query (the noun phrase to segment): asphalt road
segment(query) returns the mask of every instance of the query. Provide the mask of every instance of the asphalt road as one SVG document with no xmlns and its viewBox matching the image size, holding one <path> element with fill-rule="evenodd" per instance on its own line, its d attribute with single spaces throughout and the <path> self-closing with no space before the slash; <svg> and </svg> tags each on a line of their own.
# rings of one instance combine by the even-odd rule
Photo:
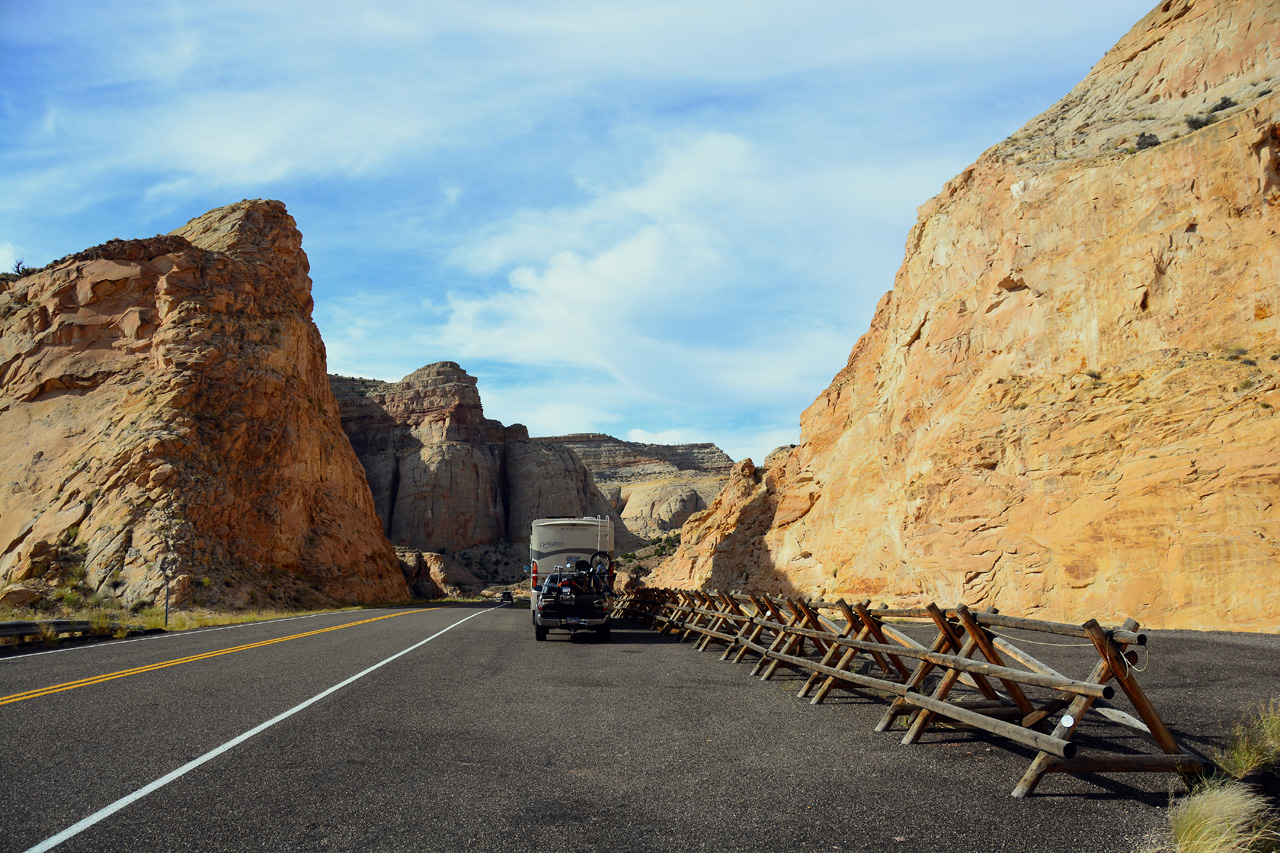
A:
<svg viewBox="0 0 1280 853">
<path fill-rule="evenodd" d="M 527 609 L 487 606 L 359 611 L 0 658 L 0 850 L 28 850 L 71 829 L 58 851 L 387 850 L 576 851 L 689 850 L 1132 851 L 1163 822 L 1175 776 L 1048 777 L 1032 799 L 1009 797 L 1031 754 L 961 732 L 933 732 L 918 746 L 900 746 L 897 735 L 871 731 L 885 705 L 863 694 L 838 691 L 821 707 L 794 698 L 799 678 L 783 673 L 767 684 L 749 676 L 748 664 L 733 665 L 637 626 L 615 627 L 610 644 L 554 632 L 546 643 L 535 643 Z M 1142 683 L 1172 729 L 1203 749 L 1251 704 L 1280 691 L 1280 636 L 1157 632 Z M 1041 657 L 1075 675 L 1074 648 L 1044 648 Z"/>
</svg>

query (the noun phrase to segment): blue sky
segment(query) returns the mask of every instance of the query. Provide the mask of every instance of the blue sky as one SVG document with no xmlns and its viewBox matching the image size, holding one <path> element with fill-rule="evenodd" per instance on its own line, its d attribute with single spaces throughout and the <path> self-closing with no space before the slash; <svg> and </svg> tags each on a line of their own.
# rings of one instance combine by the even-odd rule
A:
<svg viewBox="0 0 1280 853">
<path fill-rule="evenodd" d="M 831 382 L 893 280 L 916 209 L 977 156 L 1065 94 L 1150 7 L 1151 0 L 1083 0 L 1069 5 L 1016 2 L 606 2 L 293 2 L 0 0 L 0 267 L 38 265 L 107 240 L 165 233 L 209 209 L 247 198 L 282 199 L 302 229 L 330 372 L 394 380 L 431 361 L 455 360 L 478 379 L 487 416 L 528 425 L 534 435 L 594 431 L 645 442 L 714 441 L 738 460 L 799 440 L 798 414 Z"/>
</svg>

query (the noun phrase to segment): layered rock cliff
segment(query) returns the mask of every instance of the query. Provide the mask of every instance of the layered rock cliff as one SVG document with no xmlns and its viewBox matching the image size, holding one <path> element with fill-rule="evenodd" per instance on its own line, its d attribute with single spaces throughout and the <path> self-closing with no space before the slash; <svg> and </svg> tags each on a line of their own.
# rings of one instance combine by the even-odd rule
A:
<svg viewBox="0 0 1280 853">
<path fill-rule="evenodd" d="M 712 507 L 685 525 L 681 549 L 651 582 L 725 588 L 743 586 L 909 603 L 933 600 L 1067 619 L 1135 617 L 1148 626 L 1280 630 L 1280 414 L 1280 173 L 1280 2 L 1168 0 L 1142 19 L 1066 98 L 980 158 L 922 208 L 894 285 L 833 383 L 802 415 L 802 444 L 776 453 L 761 470 L 745 461 Z"/>
<path fill-rule="evenodd" d="M 279 201 L 245 201 L 207 213 L 165 237 L 109 242 L 2 285 L 0 296 L 0 564 L 0 581 L 27 581 L 38 592 L 83 585 L 127 603 L 155 601 L 169 582 L 210 604 L 362 602 L 408 598 L 408 589 L 391 546 L 382 534 L 361 469 L 342 431 L 326 377 L 324 348 L 312 319 L 308 264 L 295 223 Z"/>
<path fill-rule="evenodd" d="M 528 543 L 532 521 L 542 516 L 611 516 L 615 522 L 617 547 L 627 551 L 642 543 L 629 534 L 579 458 L 565 447 L 530 439 L 524 425 L 505 426 L 484 416 L 475 380 L 453 362 L 442 362 L 421 368 L 395 383 L 330 375 L 330 384 L 338 401 L 343 427 L 366 473 L 384 533 L 397 545 L 426 552 L 451 552 L 503 541 Z"/>
<path fill-rule="evenodd" d="M 639 536 L 652 537 L 680 528 L 691 515 L 706 508 L 724 486 L 734 462 L 712 443 L 664 445 L 623 441 L 607 435 L 589 433 L 540 438 L 539 441 L 569 447 L 582 460 L 629 530 Z"/>
</svg>

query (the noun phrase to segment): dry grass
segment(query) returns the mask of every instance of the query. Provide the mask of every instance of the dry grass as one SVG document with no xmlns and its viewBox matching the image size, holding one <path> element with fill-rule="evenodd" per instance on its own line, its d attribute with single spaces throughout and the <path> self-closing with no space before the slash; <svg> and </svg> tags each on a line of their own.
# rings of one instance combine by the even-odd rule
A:
<svg viewBox="0 0 1280 853">
<path fill-rule="evenodd" d="M 1259 769 L 1280 774 L 1280 698 L 1273 698 L 1258 706 L 1233 727 L 1228 744 L 1215 752 L 1213 758 L 1219 769 L 1228 776 L 1207 779 L 1194 787 L 1192 792 L 1172 806 L 1169 813 L 1169 843 L 1148 849 L 1143 853 L 1280 853 L 1280 816 L 1273 812 L 1268 798 L 1238 780 Z"/>
<path fill-rule="evenodd" d="M 1238 779 L 1256 770 L 1270 770 L 1280 772 L 1280 698 L 1272 698 L 1255 709 L 1233 728 L 1230 740 L 1225 748 L 1215 751 L 1213 759 L 1223 771 Z"/>
<path fill-rule="evenodd" d="M 1274 818 L 1268 813 L 1268 800 L 1244 784 L 1234 781 L 1212 780 L 1205 783 L 1173 806 L 1169 813 L 1170 844 L 1150 849 L 1146 853 L 1258 853 L 1280 850 L 1280 838 Z"/>
</svg>

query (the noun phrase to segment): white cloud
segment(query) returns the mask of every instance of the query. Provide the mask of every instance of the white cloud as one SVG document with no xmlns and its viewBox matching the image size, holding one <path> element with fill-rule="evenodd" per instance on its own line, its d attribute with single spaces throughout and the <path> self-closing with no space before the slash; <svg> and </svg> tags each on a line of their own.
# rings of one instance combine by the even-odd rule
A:
<svg viewBox="0 0 1280 853">
<path fill-rule="evenodd" d="M 626 432 L 625 439 L 632 442 L 654 444 L 682 444 L 705 443 L 713 440 L 696 430 L 681 429 L 661 430 L 654 432 L 643 429 L 631 429 Z"/>
<path fill-rule="evenodd" d="M 680 112 L 724 87 L 722 94 L 751 99 L 811 74 L 837 77 L 857 69 L 884 69 L 886 90 L 932 82 L 966 87 L 970 80 L 954 66 L 943 79 L 932 71 L 948 63 L 1028 56 L 1032 50 L 1041 64 L 1063 49 L 1053 47 L 1091 16 L 1133 21 L 1132 13 L 1098 1 L 1067 16 L 1011 2 L 987 3 L 982 13 L 950 2 L 881 7 L 839 2 L 775 3 L 539 4 L 536 9 L 517 3 L 386 3 L 371 11 L 344 3 L 190 3 L 153 1 L 134 5 L 127 17 L 98 2 L 9 8 L 14 67 L 28 54 L 43 59 L 62 49 L 66 75 L 77 84 L 32 81 L 48 102 L 41 105 L 43 136 L 55 136 L 52 157 L 75 157 L 86 182 L 120 170 L 177 171 L 199 178 L 188 189 L 268 184 L 290 176 L 393 168 L 398 159 L 513 134 L 600 98 L 641 103 L 656 98 L 664 121 L 681 122 Z M 831 117 L 859 101 L 874 120 L 885 94 L 869 89 L 846 95 Z M 1033 43 L 1027 36 L 1052 26 L 1056 38 Z"/>
</svg>

